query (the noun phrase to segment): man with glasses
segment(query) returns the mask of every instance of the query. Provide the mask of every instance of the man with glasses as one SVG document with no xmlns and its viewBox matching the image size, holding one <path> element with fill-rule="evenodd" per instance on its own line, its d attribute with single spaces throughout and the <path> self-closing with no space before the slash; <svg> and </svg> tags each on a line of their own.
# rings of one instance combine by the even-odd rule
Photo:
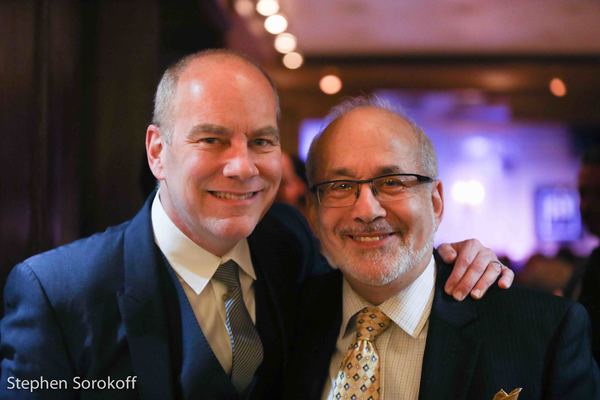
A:
<svg viewBox="0 0 600 400">
<path fill-rule="evenodd" d="M 373 96 L 349 100 L 333 110 L 330 123 L 313 142 L 308 157 L 307 172 L 312 194 L 308 202 L 308 217 L 330 264 L 339 270 L 308 282 L 304 287 L 296 351 L 286 375 L 286 399 L 497 399 L 511 392 L 511 398 L 544 399 L 600 399 L 600 374 L 591 356 L 588 318 L 581 305 L 556 297 L 518 289 L 503 291 L 492 289 L 482 300 L 457 302 L 442 291 L 448 270 L 433 248 L 434 235 L 441 220 L 444 207 L 442 184 L 438 177 L 436 156 L 430 141 L 420 128 L 404 115 Z"/>
</svg>

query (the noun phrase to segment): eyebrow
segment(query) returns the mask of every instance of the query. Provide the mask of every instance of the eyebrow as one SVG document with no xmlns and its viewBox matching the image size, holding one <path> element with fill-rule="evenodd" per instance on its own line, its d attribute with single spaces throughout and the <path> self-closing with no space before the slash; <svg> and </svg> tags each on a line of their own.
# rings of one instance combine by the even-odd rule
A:
<svg viewBox="0 0 600 400">
<path fill-rule="evenodd" d="M 208 123 L 202 123 L 194 126 L 190 131 L 187 136 L 189 138 L 195 135 L 203 133 L 210 133 L 218 135 L 223 135 L 230 134 L 232 131 L 228 128 L 220 125 Z M 271 136 L 279 139 L 279 132 L 278 128 L 271 126 L 267 126 L 259 129 L 250 133 L 250 136 Z"/>
<path fill-rule="evenodd" d="M 278 128 L 271 126 L 266 126 L 268 127 L 264 127 L 252 132 L 250 136 L 270 136 L 279 139 L 280 136 Z"/>
<path fill-rule="evenodd" d="M 334 179 L 343 178 L 352 179 L 356 179 L 356 173 L 351 169 L 344 167 L 340 168 L 334 169 L 328 174 Z M 404 171 L 400 167 L 393 165 L 387 165 L 378 168 L 376 173 L 372 176 L 374 177 L 382 175 L 398 173 L 402 173 Z M 331 177 L 327 179 L 332 179 Z"/>
<path fill-rule="evenodd" d="M 231 132 L 231 130 L 223 126 L 208 123 L 199 124 L 194 126 L 190 131 L 187 136 L 189 138 L 202 133 L 210 133 L 219 135 L 223 135 L 227 134 Z"/>
</svg>

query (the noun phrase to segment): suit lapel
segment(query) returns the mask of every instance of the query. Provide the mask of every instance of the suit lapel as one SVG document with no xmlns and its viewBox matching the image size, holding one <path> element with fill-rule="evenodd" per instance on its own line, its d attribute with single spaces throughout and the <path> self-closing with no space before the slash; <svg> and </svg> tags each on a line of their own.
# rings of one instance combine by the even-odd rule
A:
<svg viewBox="0 0 600 400">
<path fill-rule="evenodd" d="M 295 378 L 295 385 L 305 388 L 302 393 L 306 393 L 306 398 L 320 398 L 326 381 L 329 377 L 330 362 L 335 350 L 341 324 L 343 311 L 342 298 L 342 274 L 336 270 L 326 275 L 313 279 L 303 292 L 303 302 L 302 313 L 306 313 L 301 319 L 305 326 L 299 328 L 303 332 L 300 342 L 303 347 L 295 361 L 298 365 L 293 366 Z"/>
<path fill-rule="evenodd" d="M 137 382 L 142 399 L 172 399 L 173 390 L 171 364 L 169 354 L 168 326 L 165 313 L 165 306 L 159 278 L 158 250 L 154 244 L 150 219 L 150 207 L 152 195 L 144 207 L 131 222 L 125 233 L 124 242 L 124 290 L 118 294 L 119 306 L 125 326 L 133 368 L 138 378 Z"/>
<path fill-rule="evenodd" d="M 326 301 L 322 301 L 311 310 L 319 310 L 313 317 L 319 320 L 313 325 L 305 328 L 313 333 L 313 347 L 310 351 L 312 355 L 310 359 L 314 360 L 314 364 L 316 372 L 316 377 L 314 380 L 317 384 L 312 386 L 316 389 L 312 394 L 314 398 L 320 398 L 327 379 L 329 379 L 329 366 L 335 350 L 342 323 L 343 305 L 342 303 L 343 299 L 342 290 L 343 282 L 342 275 L 338 270 L 331 274 L 329 279 L 331 283 L 325 286 L 324 297 L 320 297 Z M 319 331 L 313 328 L 315 326 L 319 326 L 326 327 L 325 331 Z"/>
<path fill-rule="evenodd" d="M 462 302 L 458 302 L 443 292 L 443 286 L 448 276 L 451 267 L 443 263 L 436 255 L 437 274 L 434 300 L 430 317 L 420 385 L 420 399 L 424 400 L 444 398 L 461 399 L 466 398 L 481 346 L 481 341 L 468 335 L 464 328 L 478 317 L 472 299 L 468 298 Z"/>
</svg>

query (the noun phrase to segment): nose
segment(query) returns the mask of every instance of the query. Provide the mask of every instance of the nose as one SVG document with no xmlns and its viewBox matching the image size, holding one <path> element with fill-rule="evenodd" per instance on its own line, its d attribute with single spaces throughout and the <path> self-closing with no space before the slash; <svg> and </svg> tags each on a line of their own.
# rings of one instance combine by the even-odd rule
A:
<svg viewBox="0 0 600 400">
<path fill-rule="evenodd" d="M 360 190 L 360 194 L 352 208 L 351 214 L 354 219 L 365 223 L 369 223 L 379 218 L 382 218 L 386 216 L 386 211 L 385 209 L 374 195 L 369 184 L 363 184 Z"/>
<path fill-rule="evenodd" d="M 244 143 L 233 147 L 230 149 L 230 153 L 226 162 L 223 172 L 226 177 L 236 178 L 241 180 L 245 180 L 258 175 L 259 172 L 246 144 Z"/>
</svg>

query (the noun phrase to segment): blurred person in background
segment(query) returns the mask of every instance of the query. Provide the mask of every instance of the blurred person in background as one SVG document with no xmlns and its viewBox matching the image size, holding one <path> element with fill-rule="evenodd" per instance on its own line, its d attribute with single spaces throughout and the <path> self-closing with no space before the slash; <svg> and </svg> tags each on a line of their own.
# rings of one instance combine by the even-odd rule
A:
<svg viewBox="0 0 600 400">
<path fill-rule="evenodd" d="M 518 284 L 534 289 L 550 293 L 559 296 L 563 296 L 563 290 L 567 284 L 572 274 L 572 264 L 560 257 L 547 257 L 541 254 L 537 253 L 529 257 L 522 269 L 516 273 L 515 279 Z"/>
<path fill-rule="evenodd" d="M 564 294 L 577 300 L 587 308 L 592 324 L 592 348 L 596 361 L 600 364 L 600 246 L 597 246 L 582 267 L 576 270 Z M 583 222 L 590 233 L 600 239 L 600 145 L 588 149 L 583 155 L 578 177 L 578 187 L 580 198 L 580 209 Z"/>
<path fill-rule="evenodd" d="M 305 212 L 307 187 L 306 183 L 298 172 L 298 168 L 296 167 L 296 163 L 301 161 L 282 151 L 281 160 L 282 173 L 281 182 L 276 197 L 276 201 L 291 205 L 303 213 Z"/>
</svg>

